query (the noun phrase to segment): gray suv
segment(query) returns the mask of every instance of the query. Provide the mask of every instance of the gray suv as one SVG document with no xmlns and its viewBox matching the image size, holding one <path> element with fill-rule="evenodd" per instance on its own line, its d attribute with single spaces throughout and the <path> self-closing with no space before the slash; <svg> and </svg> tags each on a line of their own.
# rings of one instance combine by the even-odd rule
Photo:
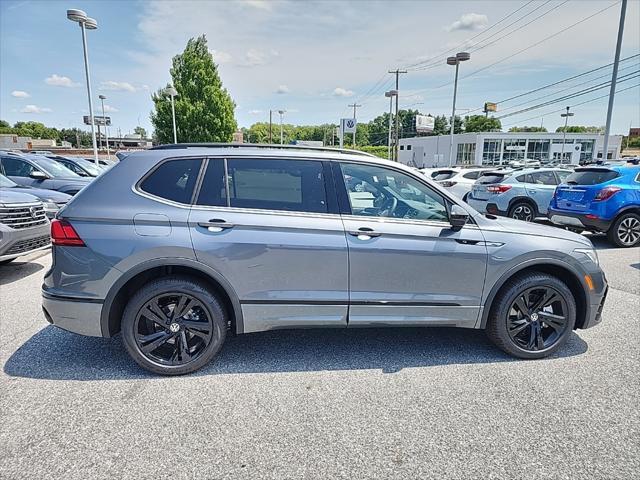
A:
<svg viewBox="0 0 640 480">
<path fill-rule="evenodd" d="M 201 368 L 218 353 L 227 335 L 287 328 L 329 327 L 448 326 L 483 329 L 497 346 L 515 357 L 530 359 L 545 357 L 560 349 L 575 328 L 589 328 L 600 322 L 607 284 L 590 240 L 565 230 L 479 213 L 419 173 L 402 165 L 346 150 L 226 145 L 171 145 L 131 154 L 76 195 L 52 223 L 53 264 L 43 283 L 43 307 L 46 319 L 58 327 L 85 335 L 109 337 L 121 332 L 126 349 L 140 366 L 160 374 L 183 374 Z"/>
</svg>

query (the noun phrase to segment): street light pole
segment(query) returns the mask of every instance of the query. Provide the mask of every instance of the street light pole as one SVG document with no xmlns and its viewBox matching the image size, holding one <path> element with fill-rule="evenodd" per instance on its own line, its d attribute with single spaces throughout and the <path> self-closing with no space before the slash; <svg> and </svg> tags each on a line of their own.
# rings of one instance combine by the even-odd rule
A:
<svg viewBox="0 0 640 480">
<path fill-rule="evenodd" d="M 568 124 L 568 118 L 574 115 L 575 114 L 569 112 L 570 108 L 568 105 L 566 108 L 566 113 L 561 114 L 561 117 L 565 118 L 565 125 L 563 133 L 563 142 L 561 152 L 560 164 L 564 163 L 564 152 L 566 140 L 566 136 Z"/>
<path fill-rule="evenodd" d="M 91 127 L 93 151 L 95 163 L 97 167 L 99 164 L 98 152 L 96 139 L 95 126 L 90 78 L 86 33 L 86 29 L 93 30 L 97 29 L 97 22 L 95 19 L 88 17 L 84 11 L 76 9 L 69 9 L 67 12 L 67 18 L 78 23 L 81 29 L 83 46 L 83 53 L 85 69 L 85 73 L 89 107 L 89 115 Z"/>
<path fill-rule="evenodd" d="M 393 151 L 394 155 L 394 160 L 399 162 L 399 75 L 408 73 L 406 70 L 401 70 L 397 69 L 394 71 L 387 72 L 395 75 L 395 99 L 396 97 L 395 106 L 395 138 Z"/>
<path fill-rule="evenodd" d="M 449 157 L 449 166 L 452 167 L 453 155 L 453 141 L 455 121 L 456 98 L 457 96 L 457 86 L 459 69 L 459 65 L 462 61 L 466 61 L 470 59 L 470 54 L 466 52 L 459 52 L 454 56 L 448 57 L 446 63 L 449 65 L 455 65 L 455 78 L 454 83 L 453 102 L 451 120 L 450 134 Z"/>
<path fill-rule="evenodd" d="M 179 95 L 174 86 L 169 86 L 165 91 L 166 94 L 170 96 L 172 114 L 173 130 L 174 144 L 177 144 L 177 131 L 175 111 L 174 97 Z"/>
<path fill-rule="evenodd" d="M 397 90 L 391 90 L 386 92 L 385 93 L 385 97 L 388 97 L 390 101 L 389 117 L 388 134 L 388 159 L 391 160 L 392 158 L 391 144 L 392 136 L 392 123 L 393 101 L 393 97 L 397 95 Z"/>
<path fill-rule="evenodd" d="M 285 112 L 286 114 L 286 110 L 278 110 L 278 112 L 280 116 L 280 145 L 284 144 L 283 143 L 283 116 Z"/>
<path fill-rule="evenodd" d="M 105 122 L 105 133 L 107 150 L 107 154 L 109 161 L 110 159 L 110 152 L 109 143 L 108 128 L 106 120 L 104 105 L 104 101 L 106 98 L 106 96 L 102 94 L 98 96 L 101 101 L 102 109 L 102 115 Z"/>
<path fill-rule="evenodd" d="M 615 92 L 619 61 L 626 13 L 627 0 L 622 0 L 619 25 L 616 48 L 611 83 L 608 104 L 606 123 L 603 150 L 603 154 L 602 161 L 606 162 L 608 154 L 608 148 L 610 131 L 612 114 Z"/>
</svg>

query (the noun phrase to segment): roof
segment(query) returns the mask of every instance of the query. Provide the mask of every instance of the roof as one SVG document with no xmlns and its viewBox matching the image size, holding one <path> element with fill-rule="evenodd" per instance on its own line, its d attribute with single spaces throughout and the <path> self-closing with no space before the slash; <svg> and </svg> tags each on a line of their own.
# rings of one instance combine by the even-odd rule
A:
<svg viewBox="0 0 640 480">
<path fill-rule="evenodd" d="M 282 150 L 299 150 L 322 151 L 333 153 L 353 154 L 374 157 L 374 155 L 364 152 L 356 150 L 327 147 L 318 147 L 302 145 L 276 144 L 260 144 L 238 143 L 181 143 L 177 144 L 169 144 L 152 147 L 150 150 L 170 150 L 190 148 L 204 148 L 227 149 L 241 149 Z"/>
</svg>

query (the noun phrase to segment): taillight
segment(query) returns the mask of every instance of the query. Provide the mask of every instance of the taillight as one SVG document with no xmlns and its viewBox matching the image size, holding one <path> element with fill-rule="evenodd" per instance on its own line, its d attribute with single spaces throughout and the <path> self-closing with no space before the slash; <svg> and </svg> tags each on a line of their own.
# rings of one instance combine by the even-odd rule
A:
<svg viewBox="0 0 640 480">
<path fill-rule="evenodd" d="M 440 182 L 439 182 L 441 186 L 449 188 L 452 187 L 458 183 L 454 181 L 442 181 Z"/>
<path fill-rule="evenodd" d="M 621 190 L 619 187 L 610 186 L 602 189 L 597 193 L 594 199 L 594 201 L 603 201 L 607 200 Z"/>
<path fill-rule="evenodd" d="M 488 192 L 497 194 L 506 192 L 512 188 L 510 185 L 490 185 L 486 188 Z"/>
<path fill-rule="evenodd" d="M 51 237 L 53 245 L 62 246 L 85 246 L 85 244 L 79 236 L 71 224 L 63 220 L 54 219 L 51 223 Z"/>
</svg>

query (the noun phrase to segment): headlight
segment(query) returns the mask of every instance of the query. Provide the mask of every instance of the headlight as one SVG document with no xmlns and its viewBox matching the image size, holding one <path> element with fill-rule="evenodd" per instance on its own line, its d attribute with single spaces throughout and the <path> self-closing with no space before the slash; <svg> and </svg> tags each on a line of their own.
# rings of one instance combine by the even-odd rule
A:
<svg viewBox="0 0 640 480">
<path fill-rule="evenodd" d="M 55 202 L 49 201 L 45 201 L 44 204 L 45 211 L 56 211 L 60 208 L 58 206 Z"/>
<path fill-rule="evenodd" d="M 595 249 L 591 248 L 578 248 L 573 250 L 575 251 L 573 252 L 583 254 L 590 258 L 594 263 L 599 265 L 599 261 L 597 253 Z"/>
</svg>

